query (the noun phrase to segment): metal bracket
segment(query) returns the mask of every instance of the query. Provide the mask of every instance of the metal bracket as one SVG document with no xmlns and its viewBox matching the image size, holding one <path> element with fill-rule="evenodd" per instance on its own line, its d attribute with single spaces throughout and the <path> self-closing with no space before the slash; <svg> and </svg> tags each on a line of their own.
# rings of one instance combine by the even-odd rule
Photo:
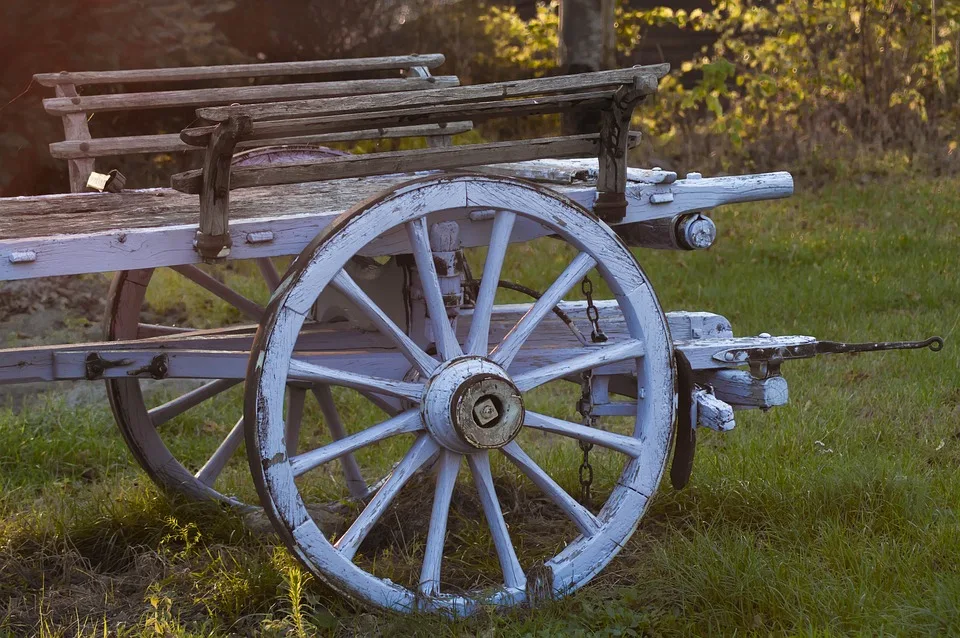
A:
<svg viewBox="0 0 960 638">
<path fill-rule="evenodd" d="M 791 345 L 755 346 L 728 349 L 719 351 L 713 354 L 713 359 L 727 363 L 747 363 L 755 373 L 759 372 L 767 376 L 778 374 L 780 365 L 784 360 L 810 358 L 824 354 L 858 353 L 905 349 L 917 349 L 928 348 L 935 352 L 942 350 L 945 341 L 940 337 L 934 336 L 922 341 L 881 342 L 849 343 L 830 341 L 812 341 L 805 343 Z"/>
<path fill-rule="evenodd" d="M 110 368 L 127 366 L 133 363 L 131 359 L 108 360 L 103 358 L 96 352 L 92 352 L 85 358 L 85 375 L 86 379 L 91 380 L 101 379 L 105 371 Z"/>
<path fill-rule="evenodd" d="M 166 353 L 154 356 L 149 364 L 138 369 L 126 372 L 128 376 L 137 376 L 145 373 L 149 374 L 151 378 L 158 380 L 166 377 L 168 373 L 168 357 Z"/>
</svg>

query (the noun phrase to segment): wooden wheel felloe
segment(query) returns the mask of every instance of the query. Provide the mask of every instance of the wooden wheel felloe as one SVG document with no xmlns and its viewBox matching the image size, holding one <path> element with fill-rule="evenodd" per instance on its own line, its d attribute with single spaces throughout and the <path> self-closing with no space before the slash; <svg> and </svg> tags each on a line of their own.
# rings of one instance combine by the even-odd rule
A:
<svg viewBox="0 0 960 638">
<path fill-rule="evenodd" d="M 307 567 L 343 593 L 380 607 L 406 612 L 421 610 L 457 615 L 471 614 L 481 603 L 508 606 L 535 603 L 539 598 L 564 596 L 585 584 L 612 559 L 634 530 L 659 483 L 666 460 L 674 413 L 674 375 L 668 327 L 658 302 L 636 260 L 609 227 L 561 195 L 513 180 L 472 175 L 432 178 L 412 182 L 346 213 L 304 251 L 270 304 L 257 335 L 249 365 L 245 405 L 248 457 L 262 502 L 285 542 Z M 299 360 L 294 343 L 317 296 L 329 286 L 339 291 L 365 312 L 416 372 L 400 381 L 375 374 L 378 368 L 333 369 Z M 291 454 L 285 438 L 284 389 L 291 380 L 324 383 L 400 398 L 408 408 L 379 423 L 313 449 Z M 404 433 L 415 438 L 395 468 L 349 526 L 332 541 L 313 518 L 298 480 L 341 456 Z M 544 225 L 577 250 L 577 255 L 499 343 L 490 343 L 490 324 L 497 284 L 514 227 L 533 222 Z M 600 430 L 532 410 L 526 402 L 535 388 L 597 368 L 625 363 L 636 367 L 636 415 L 627 434 Z M 523 353 L 524 344 L 564 295 L 594 267 L 615 296 L 629 334 L 604 344 L 590 344 L 549 363 Z M 433 472 L 433 501 L 418 577 L 408 587 L 377 575 L 357 558 L 361 545 L 413 475 L 427 468 Z M 459 340 L 448 319 L 441 278 L 437 274 L 429 236 L 432 221 L 468 220 L 467 209 L 494 210 L 487 256 L 468 334 Z M 354 254 L 371 254 L 371 245 L 399 245 L 414 255 L 437 354 L 430 356 L 357 287 L 343 269 Z M 495 488 L 494 471 L 500 456 L 517 468 L 568 518 L 579 534 L 557 554 L 521 564 Z M 607 448 L 622 457 L 622 470 L 597 514 L 577 502 L 531 455 L 517 437 L 525 431 L 549 433 Z M 502 579 L 497 586 L 459 591 L 446 587 L 441 575 L 454 497 L 465 459 L 500 566 Z"/>
</svg>

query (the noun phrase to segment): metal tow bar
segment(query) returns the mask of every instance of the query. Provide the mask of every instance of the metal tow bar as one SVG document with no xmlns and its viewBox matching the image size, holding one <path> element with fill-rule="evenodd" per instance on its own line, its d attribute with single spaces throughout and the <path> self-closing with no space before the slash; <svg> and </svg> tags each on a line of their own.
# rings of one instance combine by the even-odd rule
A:
<svg viewBox="0 0 960 638">
<path fill-rule="evenodd" d="M 725 364 L 736 363 L 749 365 L 753 376 L 760 378 L 767 378 L 780 375 L 780 366 L 785 360 L 810 358 L 825 354 L 863 353 L 880 351 L 929 348 L 933 352 L 942 351 L 945 341 L 937 335 L 924 340 L 916 341 L 850 343 L 832 341 L 811 341 L 806 343 L 786 345 L 734 347 L 716 352 L 712 358 Z M 675 353 L 678 395 L 677 428 L 674 443 L 674 454 L 671 466 L 671 482 L 675 489 L 681 489 L 687 485 L 692 474 L 696 445 L 697 414 L 692 394 L 698 390 L 690 362 L 681 350 L 677 349 Z"/>
</svg>

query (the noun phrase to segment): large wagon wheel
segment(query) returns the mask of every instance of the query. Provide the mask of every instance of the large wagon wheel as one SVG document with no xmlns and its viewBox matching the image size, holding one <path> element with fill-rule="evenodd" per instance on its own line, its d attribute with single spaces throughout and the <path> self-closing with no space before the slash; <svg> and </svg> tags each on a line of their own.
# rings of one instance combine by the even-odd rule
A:
<svg viewBox="0 0 960 638">
<path fill-rule="evenodd" d="M 674 375 L 668 328 L 659 303 L 637 261 L 611 229 L 565 197 L 516 180 L 464 175 L 414 181 L 345 213 L 301 254 L 269 308 L 255 340 L 246 386 L 247 451 L 261 501 L 287 545 L 311 571 L 343 593 L 381 607 L 405 612 L 424 610 L 456 615 L 471 614 L 481 604 L 512 606 L 567 594 L 585 584 L 612 559 L 634 530 L 659 483 L 668 452 L 674 409 Z M 417 372 L 402 383 L 379 377 L 358 359 L 354 367 L 336 370 L 298 360 L 293 344 L 314 298 L 330 285 L 362 306 Z M 410 407 L 396 416 L 316 448 L 289 454 L 284 434 L 284 388 L 290 379 L 318 381 L 402 397 Z M 516 373 L 524 344 L 559 300 L 593 267 L 608 284 L 624 316 L 630 337 L 600 345 L 586 345 L 570 357 L 543 366 L 527 356 L 524 371 Z M 346 530 L 332 542 L 312 517 L 304 483 L 311 472 L 349 452 L 408 433 L 414 440 L 395 469 Z M 543 225 L 577 250 L 576 256 L 498 345 L 487 342 L 495 292 L 512 228 L 532 221 Z M 377 238 L 391 245 L 406 237 L 417 264 L 439 356 L 430 356 L 389 320 L 356 286 L 343 269 L 353 255 L 375 251 L 370 245 Z M 543 384 L 601 366 L 634 361 L 637 383 L 636 417 L 625 434 L 595 429 L 524 408 L 530 391 Z M 466 219 L 465 207 L 495 210 L 488 251 L 468 337 L 460 344 L 448 320 L 428 238 L 432 220 Z M 378 575 L 380 566 L 357 551 L 410 479 L 425 467 L 435 470 L 432 506 L 419 575 L 408 573 L 408 586 Z M 559 508 L 578 534 L 558 554 L 520 561 L 495 489 L 494 468 L 501 467 L 502 454 Z M 521 430 L 591 443 L 621 457 L 622 469 L 597 514 L 577 502 L 533 458 L 532 444 L 526 452 L 516 438 Z M 453 591 L 441 577 L 441 563 L 462 549 L 447 534 L 451 511 L 467 499 L 453 498 L 463 458 L 467 463 L 503 576 L 494 586 Z M 412 525 L 412 517 L 388 517 Z"/>
<path fill-rule="evenodd" d="M 232 413 L 223 415 L 227 427 L 208 426 L 206 436 L 211 442 L 211 453 L 206 462 L 189 468 L 167 447 L 165 430 L 171 421 L 240 384 L 242 379 L 204 379 L 198 387 L 186 391 L 174 383 L 178 394 L 168 400 L 145 400 L 143 381 L 136 379 L 108 379 L 107 384 L 108 398 L 119 429 L 134 457 L 152 480 L 162 488 L 197 499 L 210 499 L 236 505 L 245 505 L 240 499 L 217 489 L 217 483 L 228 464 L 242 464 L 242 456 L 236 453 L 243 442 L 242 407 L 238 399 Z M 142 319 L 142 313 L 148 285 L 157 279 L 154 269 L 118 272 L 110 288 L 104 325 L 105 338 L 109 340 L 133 339 L 171 334 L 185 334 L 202 327 L 199 322 L 174 327 L 154 324 Z M 204 291 L 208 300 L 220 299 L 237 310 L 237 322 L 253 326 L 263 316 L 264 308 L 239 290 L 233 288 L 218 269 L 186 265 L 172 268 L 186 286 L 194 286 Z M 235 165 L 274 164 L 324 158 L 343 154 L 323 147 L 299 145 L 253 149 L 237 155 L 234 160 Z M 328 426 L 339 432 L 339 418 L 326 386 L 319 384 L 311 388 L 302 386 L 289 389 L 289 400 L 302 411 L 308 393 L 316 397 Z M 342 464 L 353 494 L 358 497 L 367 491 L 356 460 L 352 456 L 344 459 Z M 272 259 L 255 260 L 266 290 L 272 293 L 280 283 L 281 277 Z"/>
</svg>

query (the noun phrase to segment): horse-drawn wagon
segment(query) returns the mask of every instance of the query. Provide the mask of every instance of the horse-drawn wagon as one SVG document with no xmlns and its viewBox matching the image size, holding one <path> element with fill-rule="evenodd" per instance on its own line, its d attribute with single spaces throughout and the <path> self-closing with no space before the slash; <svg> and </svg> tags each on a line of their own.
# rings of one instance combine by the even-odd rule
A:
<svg viewBox="0 0 960 638">
<path fill-rule="evenodd" d="M 735 409 L 776 407 L 787 401 L 782 361 L 825 353 L 942 346 L 942 341 L 846 344 L 799 336 L 735 337 L 729 321 L 711 312 L 665 312 L 630 247 L 693 250 L 710 248 L 717 229 L 705 212 L 720 205 L 790 196 L 794 182 L 787 172 L 714 178 L 627 167 L 632 110 L 653 94 L 666 65 L 464 87 L 453 77 L 431 76 L 442 55 L 332 61 L 40 75 L 35 79 L 57 92 L 44 109 L 63 119 L 67 140 L 50 145 L 52 154 L 69 162 L 72 194 L 0 199 L 0 280 L 115 271 L 102 342 L 0 350 L 0 383 L 104 379 L 118 427 L 137 461 L 159 486 L 191 497 L 253 507 L 217 484 L 223 470 L 244 442 L 258 498 L 282 540 L 308 568 L 343 593 L 388 609 L 467 615 L 479 605 L 523 605 L 573 592 L 601 571 L 632 534 L 661 481 L 672 448 L 672 483 L 682 488 L 692 469 L 696 428 L 732 429 Z M 379 557 L 363 556 L 362 544 L 413 477 L 429 483 L 432 496 L 418 557 L 422 566 L 409 582 L 393 582 Z M 553 554 L 519 560 L 516 545 L 535 544 L 510 533 L 495 486 L 495 473 L 514 470 L 528 478 L 570 525 L 569 540 Z M 247 321 L 217 327 L 173 326 L 144 319 L 145 300 L 159 273 L 173 272 L 234 307 Z M 243 382 L 243 407 L 206 462 L 194 468 L 164 444 L 164 425 Z M 464 539 L 447 534 L 456 490 L 472 483 L 501 573 L 454 584 L 441 577 L 441 565 Z M 595 134 L 452 146 L 450 137 L 485 119 L 563 113 L 589 114 L 600 124 Z M 95 159 L 128 154 L 192 152 L 202 155 L 202 168 L 172 176 L 172 188 L 128 190 L 117 173 L 96 173 Z M 197 122 L 178 133 L 91 139 L 86 123 L 90 112 L 196 107 Z M 505 269 L 509 245 L 548 237 L 560 271 L 542 292 L 516 284 Z M 310 82 L 80 94 L 76 88 L 299 76 Z M 542 459 L 558 445 L 580 446 L 580 499 L 544 470 Z M 427 148 L 349 155 L 316 146 L 335 142 L 405 137 L 428 139 Z M 233 285 L 222 270 L 243 259 L 255 264 L 271 296 L 265 305 Z M 401 446 L 398 460 L 383 477 L 362 463 L 366 449 L 386 441 Z M 334 533 L 324 528 L 317 507 L 333 497 L 349 504 L 350 522 Z M 603 449 L 613 476 L 597 504 L 591 503 L 592 464 Z M 169 379 L 195 382 L 159 404 L 144 390 Z M 307 395 L 315 396 L 327 433 L 308 432 L 304 415 Z M 324 80 L 331 74 L 399 73 L 405 77 Z M 531 303 L 496 303 L 503 289 L 529 293 Z M 309 478 L 319 472 L 340 486 L 317 488 Z M 563 301 L 575 286 L 586 299 Z M 575 389 L 543 394 L 544 389 L 564 384 Z M 295 257 L 283 275 L 277 263 Z M 82 192 L 89 181 L 104 192 Z"/>
</svg>

